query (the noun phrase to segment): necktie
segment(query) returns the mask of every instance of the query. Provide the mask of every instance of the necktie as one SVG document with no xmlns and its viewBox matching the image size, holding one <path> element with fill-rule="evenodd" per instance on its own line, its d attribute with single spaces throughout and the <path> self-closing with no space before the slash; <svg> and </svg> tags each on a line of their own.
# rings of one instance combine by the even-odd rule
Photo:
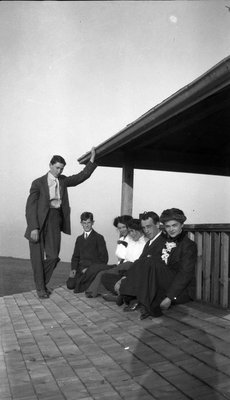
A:
<svg viewBox="0 0 230 400">
<path fill-rule="evenodd" d="M 58 199 L 58 182 L 56 178 L 55 178 L 54 182 L 55 180 L 55 187 L 54 185 L 55 191 L 55 199 Z"/>
<path fill-rule="evenodd" d="M 84 236 L 86 240 L 88 237 L 87 233 L 85 231 L 85 235 Z"/>
</svg>

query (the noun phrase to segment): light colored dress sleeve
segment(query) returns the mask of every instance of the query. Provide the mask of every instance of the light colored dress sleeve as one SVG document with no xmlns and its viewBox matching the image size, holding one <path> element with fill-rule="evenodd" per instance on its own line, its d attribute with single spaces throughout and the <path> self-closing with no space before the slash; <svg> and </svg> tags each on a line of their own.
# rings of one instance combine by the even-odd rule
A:
<svg viewBox="0 0 230 400">
<path fill-rule="evenodd" d="M 130 240 L 127 248 L 126 251 L 124 262 L 133 262 L 139 258 L 142 252 L 147 240 L 144 236 L 141 236 L 138 241 L 135 241 L 131 239 Z"/>
<path fill-rule="evenodd" d="M 128 246 L 131 239 L 128 235 L 125 237 L 120 237 L 119 240 L 120 242 L 124 242 L 127 243 L 127 246 L 123 245 L 125 244 L 120 244 L 118 243 L 116 248 L 115 255 L 117 256 L 118 260 L 118 264 L 123 260 L 125 259 Z"/>
</svg>

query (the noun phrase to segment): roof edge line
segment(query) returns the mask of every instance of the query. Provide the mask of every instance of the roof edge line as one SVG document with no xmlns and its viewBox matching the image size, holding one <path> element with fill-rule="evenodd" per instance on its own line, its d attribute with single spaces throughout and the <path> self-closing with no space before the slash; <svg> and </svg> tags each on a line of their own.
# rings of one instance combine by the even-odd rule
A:
<svg viewBox="0 0 230 400">
<path fill-rule="evenodd" d="M 114 151 L 121 143 L 129 141 L 130 136 L 134 137 L 134 129 L 142 129 L 142 134 L 146 125 L 152 122 L 152 128 L 164 122 L 168 119 L 190 107 L 213 94 L 218 90 L 225 87 L 230 84 L 230 57 L 227 57 L 203 74 L 189 84 L 185 86 L 145 113 L 121 130 L 107 140 L 103 142 L 96 147 L 96 152 L 98 156 L 103 155 L 108 150 Z M 90 151 L 89 151 L 78 159 L 79 163 L 85 163 L 89 161 L 90 155 Z M 138 137 L 141 133 L 136 133 L 135 137 Z M 154 120 L 152 120 L 153 113 L 155 116 Z"/>
</svg>

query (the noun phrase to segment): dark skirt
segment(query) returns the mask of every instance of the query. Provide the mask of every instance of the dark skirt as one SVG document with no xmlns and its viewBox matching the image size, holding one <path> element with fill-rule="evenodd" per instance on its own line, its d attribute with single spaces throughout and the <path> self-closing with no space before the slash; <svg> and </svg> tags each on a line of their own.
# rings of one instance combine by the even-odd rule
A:
<svg viewBox="0 0 230 400">
<path fill-rule="evenodd" d="M 139 303 L 145 306 L 149 313 L 153 312 L 155 308 L 159 306 L 161 302 L 167 295 L 167 291 L 172 283 L 176 275 L 176 271 L 170 268 L 162 261 L 152 258 L 148 258 L 139 260 L 128 270 L 126 279 L 121 280 L 120 293 L 123 296 L 131 296 L 137 299 Z M 191 300 L 191 295 L 188 287 L 186 287 L 180 295 L 175 300 L 176 303 L 183 303 Z"/>
</svg>

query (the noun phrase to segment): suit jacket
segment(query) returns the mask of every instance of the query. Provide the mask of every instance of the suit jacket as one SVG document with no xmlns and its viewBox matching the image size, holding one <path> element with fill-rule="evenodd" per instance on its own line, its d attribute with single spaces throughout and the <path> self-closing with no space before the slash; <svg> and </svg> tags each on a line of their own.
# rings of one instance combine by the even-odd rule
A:
<svg viewBox="0 0 230 400">
<path fill-rule="evenodd" d="M 132 277 L 138 276 L 141 271 L 144 264 L 149 265 L 151 265 L 152 261 L 153 258 L 157 257 L 158 259 L 160 258 L 162 253 L 162 249 L 165 244 L 166 240 L 164 235 L 161 233 L 149 246 L 149 241 L 145 244 L 144 248 L 140 256 L 137 260 L 135 260 L 131 266 L 128 270 L 129 271 L 125 271 L 124 275 L 127 275 L 130 280 L 131 278 L 132 284 L 133 282 Z M 139 278 L 136 279 L 136 284 L 138 285 Z M 123 283 L 127 284 L 127 280 L 121 283 Z"/>
<path fill-rule="evenodd" d="M 163 247 L 166 241 L 165 237 L 162 232 L 149 246 L 149 242 L 146 243 L 144 247 L 143 251 L 139 258 L 139 260 L 144 260 L 142 259 L 149 258 L 159 256 L 161 255 L 162 249 L 162 245 Z"/>
<path fill-rule="evenodd" d="M 50 202 L 48 182 L 48 172 L 47 174 L 33 181 L 30 189 L 30 193 L 26 205 L 26 214 L 27 226 L 25 236 L 30 241 L 30 234 L 32 230 L 38 229 L 41 231 L 44 225 L 50 206 Z M 61 229 L 64 233 L 69 234 L 71 233 L 70 222 L 70 211 L 67 187 L 71 187 L 76 186 L 83 182 L 90 177 L 93 172 L 97 166 L 95 163 L 89 162 L 81 172 L 77 174 L 70 176 L 60 175 L 59 180 L 60 194 L 62 202 L 61 206 L 62 210 L 63 222 Z"/>
<path fill-rule="evenodd" d="M 77 269 L 77 274 L 81 272 L 84 268 L 88 267 L 93 264 L 107 264 L 108 260 L 108 253 L 105 241 L 103 236 L 94 230 L 93 229 L 87 239 L 85 239 L 83 234 L 77 237 L 74 250 L 71 261 L 71 269 Z"/>
</svg>

